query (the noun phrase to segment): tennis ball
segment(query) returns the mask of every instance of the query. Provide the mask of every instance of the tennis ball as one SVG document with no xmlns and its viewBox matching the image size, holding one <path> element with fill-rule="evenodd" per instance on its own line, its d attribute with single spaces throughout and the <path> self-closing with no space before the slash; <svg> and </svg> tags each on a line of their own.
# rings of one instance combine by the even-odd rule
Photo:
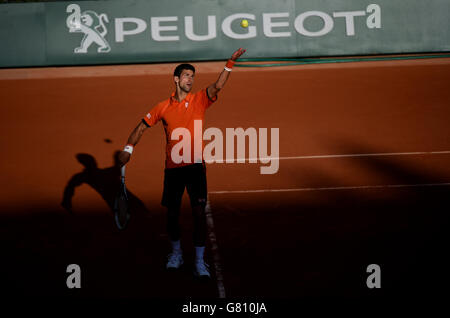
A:
<svg viewBox="0 0 450 318">
<path fill-rule="evenodd" d="M 249 20 L 243 19 L 240 24 L 242 26 L 240 27 L 247 28 L 249 24 L 248 21 Z"/>
</svg>

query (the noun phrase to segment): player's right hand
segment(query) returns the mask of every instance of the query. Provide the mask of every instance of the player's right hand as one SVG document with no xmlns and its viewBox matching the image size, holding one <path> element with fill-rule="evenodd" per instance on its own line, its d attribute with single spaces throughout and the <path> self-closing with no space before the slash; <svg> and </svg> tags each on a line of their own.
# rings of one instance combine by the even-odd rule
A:
<svg viewBox="0 0 450 318">
<path fill-rule="evenodd" d="M 129 152 L 123 151 L 119 154 L 118 159 L 120 167 L 125 166 L 123 165 L 127 164 L 130 159 L 131 155 Z"/>
<path fill-rule="evenodd" d="M 242 55 L 246 52 L 246 50 L 242 48 L 240 48 L 233 53 L 231 58 L 229 58 L 233 61 L 235 61 Z"/>
</svg>

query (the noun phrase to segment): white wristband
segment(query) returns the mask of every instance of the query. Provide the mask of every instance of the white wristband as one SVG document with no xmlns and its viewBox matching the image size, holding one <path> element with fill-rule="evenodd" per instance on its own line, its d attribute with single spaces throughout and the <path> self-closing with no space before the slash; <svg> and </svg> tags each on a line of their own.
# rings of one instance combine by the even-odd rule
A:
<svg viewBox="0 0 450 318">
<path fill-rule="evenodd" d="M 232 69 L 225 66 L 224 69 L 225 70 L 229 72 L 233 71 L 232 70 Z"/>
<path fill-rule="evenodd" d="M 132 154 L 134 147 L 131 145 L 126 145 L 123 151 L 127 152 L 131 154 Z"/>
</svg>

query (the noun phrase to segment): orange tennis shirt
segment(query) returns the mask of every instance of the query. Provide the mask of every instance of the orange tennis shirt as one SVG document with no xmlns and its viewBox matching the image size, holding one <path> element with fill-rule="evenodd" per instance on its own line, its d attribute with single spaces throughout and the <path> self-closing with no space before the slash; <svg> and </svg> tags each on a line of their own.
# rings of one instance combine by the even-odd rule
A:
<svg viewBox="0 0 450 318">
<path fill-rule="evenodd" d="M 180 103 L 175 98 L 175 92 L 166 100 L 159 103 L 150 110 L 142 120 L 148 127 L 152 127 L 161 120 L 164 127 L 166 138 L 166 157 L 165 164 L 167 169 L 189 165 L 203 160 L 203 131 L 201 131 L 201 136 L 197 136 L 201 141 L 201 158 L 194 158 L 195 151 L 194 146 L 194 139 L 195 135 L 194 128 L 194 121 L 201 120 L 203 125 L 204 115 L 205 111 L 211 104 L 217 100 L 217 96 L 213 99 L 209 98 L 206 88 L 194 94 L 190 93 Z M 179 163 L 174 162 L 171 154 L 174 146 L 186 136 L 176 137 L 179 139 L 171 140 L 172 132 L 178 128 L 185 128 L 190 134 L 190 150 L 190 158 L 189 162 L 183 161 Z M 178 154 L 183 155 L 183 148 Z"/>
</svg>

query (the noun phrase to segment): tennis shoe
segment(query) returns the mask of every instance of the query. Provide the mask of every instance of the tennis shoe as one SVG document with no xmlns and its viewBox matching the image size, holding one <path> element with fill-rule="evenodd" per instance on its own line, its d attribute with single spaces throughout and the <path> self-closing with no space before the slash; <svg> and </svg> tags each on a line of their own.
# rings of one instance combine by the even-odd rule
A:
<svg viewBox="0 0 450 318">
<path fill-rule="evenodd" d="M 168 261 L 166 265 L 166 269 L 177 269 L 181 267 L 181 264 L 182 266 L 184 262 L 183 260 L 182 253 L 180 252 L 171 252 L 168 257 Z"/>
<path fill-rule="evenodd" d="M 194 276 L 198 278 L 210 278 L 209 265 L 205 263 L 203 259 L 201 260 L 196 260 L 194 268 Z"/>
</svg>

